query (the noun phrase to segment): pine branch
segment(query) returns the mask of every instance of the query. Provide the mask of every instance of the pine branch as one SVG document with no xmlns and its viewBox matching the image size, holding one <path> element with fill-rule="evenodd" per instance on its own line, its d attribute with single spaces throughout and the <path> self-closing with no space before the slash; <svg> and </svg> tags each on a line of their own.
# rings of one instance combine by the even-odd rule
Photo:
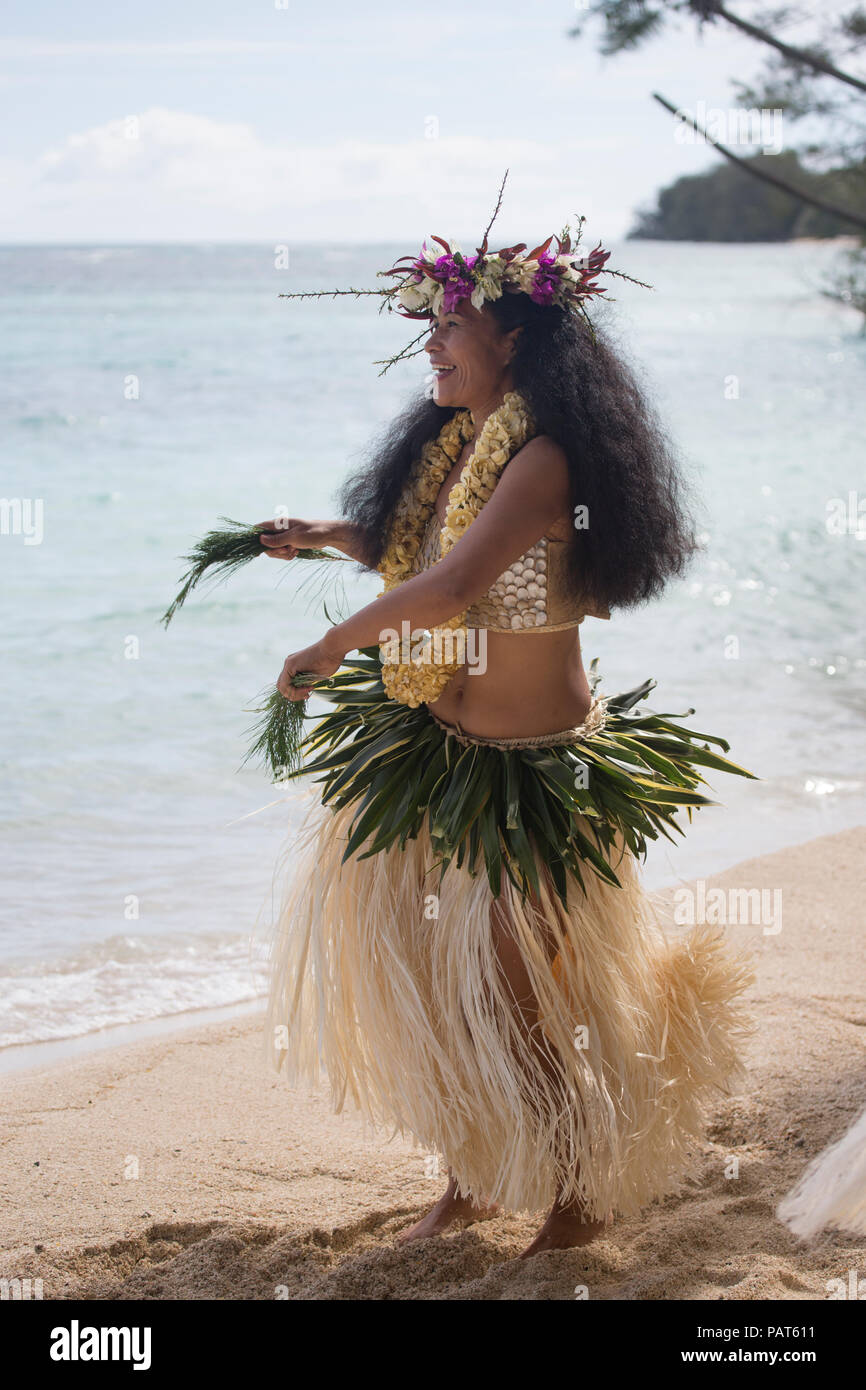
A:
<svg viewBox="0 0 866 1390">
<path fill-rule="evenodd" d="M 816 72 L 829 76 L 862 92 L 866 92 L 866 81 L 835 67 L 829 60 L 819 53 L 797 48 L 778 39 L 766 30 L 730 12 L 721 4 L 713 4 L 702 8 L 709 10 L 709 17 L 718 16 L 750 37 L 774 48 L 790 62 L 809 67 Z"/>
</svg>

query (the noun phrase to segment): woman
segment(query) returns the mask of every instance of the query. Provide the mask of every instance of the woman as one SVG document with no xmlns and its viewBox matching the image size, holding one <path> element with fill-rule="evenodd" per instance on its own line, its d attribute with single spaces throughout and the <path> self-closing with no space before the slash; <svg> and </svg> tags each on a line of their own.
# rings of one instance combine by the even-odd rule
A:
<svg viewBox="0 0 866 1390">
<path fill-rule="evenodd" d="M 567 236 L 525 255 L 523 245 L 489 255 L 486 236 L 474 257 L 424 248 L 409 270 L 397 270 L 399 302 L 411 317 L 426 317 L 434 394 L 411 405 L 343 495 L 344 521 L 263 523 L 267 553 L 288 560 L 304 547 L 334 547 L 385 577 L 385 593 L 286 661 L 277 686 L 290 701 L 306 698 L 313 685 L 292 685 L 299 673 L 331 678 L 355 650 L 384 659 L 358 709 L 344 703 L 318 768 L 326 769 L 326 801 L 312 814 L 276 941 L 269 1018 L 272 1053 L 294 1082 L 315 1080 L 323 1063 L 337 1110 L 348 1097 L 372 1123 L 394 1126 L 448 1161 L 446 1193 L 400 1238 L 414 1241 L 509 1208 L 550 1211 L 524 1256 L 592 1241 L 616 1211 L 627 1214 L 675 1187 L 710 1089 L 731 1083 L 743 1024 L 736 1004 L 749 973 L 706 928 L 672 942 L 661 933 L 636 875 L 635 842 L 617 808 L 639 785 L 613 782 L 605 817 L 585 787 L 603 786 L 611 710 L 594 694 L 580 655 L 579 623 L 654 598 L 685 566 L 694 544 L 674 464 L 633 378 L 588 324 L 584 309 L 608 254 L 579 260 Z M 639 768 L 664 795 L 688 804 L 688 794 L 649 753 Z M 394 822 L 412 829 L 385 842 L 378 822 L 413 779 Z M 680 736 L 680 771 L 696 747 Z M 385 733 L 369 742 L 373 712 Z M 429 791 L 439 810 L 421 806 Z"/>
</svg>

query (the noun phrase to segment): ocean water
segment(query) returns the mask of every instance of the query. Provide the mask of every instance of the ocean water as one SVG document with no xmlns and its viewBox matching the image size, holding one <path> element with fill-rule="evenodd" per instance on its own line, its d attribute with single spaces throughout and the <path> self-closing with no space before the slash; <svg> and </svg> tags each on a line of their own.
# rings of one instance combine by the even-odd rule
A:
<svg viewBox="0 0 866 1390">
<path fill-rule="evenodd" d="M 6 1049 L 251 1002 L 262 994 L 277 855 L 301 811 L 304 792 L 277 788 L 243 760 L 254 698 L 277 677 L 285 656 L 323 632 L 320 610 L 288 566 L 262 559 L 221 587 L 194 595 L 166 633 L 158 623 L 184 567 L 178 557 L 222 515 L 257 522 L 284 506 L 301 516 L 328 516 L 339 481 L 426 373 L 423 357 L 380 376 L 372 363 L 405 342 L 407 325 L 365 301 L 286 302 L 277 296 L 287 289 L 369 284 L 405 247 L 297 248 L 283 271 L 267 246 L 0 248 L 2 496 L 40 502 L 43 534 L 32 545 L 8 512 L 0 536 L 3 606 L 3 699 L 0 798 L 5 883 L 0 903 L 0 1046 Z M 697 489 L 706 546 L 687 577 L 651 607 L 581 628 L 586 659 L 598 655 L 608 692 L 657 677 L 652 707 L 677 712 L 695 706 L 694 726 L 729 737 L 733 755 L 763 780 L 713 779 L 722 806 L 700 812 L 681 847 L 654 846 L 646 870 L 650 886 L 710 873 L 747 857 L 861 822 L 866 808 L 864 597 L 866 540 L 856 534 L 856 506 L 866 495 L 863 454 L 866 345 L 855 316 L 820 295 L 821 278 L 837 250 L 830 245 L 722 246 L 633 243 L 614 249 L 615 260 L 656 290 L 622 285 L 604 319 L 645 378 Z M 352 608 L 375 597 L 376 580 L 348 575 L 343 602 Z M 827 528 L 833 499 L 849 513 L 848 528 Z"/>
</svg>

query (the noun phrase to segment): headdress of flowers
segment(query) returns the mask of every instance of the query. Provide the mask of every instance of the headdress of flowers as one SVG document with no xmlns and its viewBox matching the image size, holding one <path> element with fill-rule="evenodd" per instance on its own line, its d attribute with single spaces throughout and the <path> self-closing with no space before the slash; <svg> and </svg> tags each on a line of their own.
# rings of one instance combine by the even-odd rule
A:
<svg viewBox="0 0 866 1390">
<path fill-rule="evenodd" d="M 585 302 L 606 292 L 597 279 L 602 274 L 624 278 L 647 289 L 651 287 L 605 265 L 611 255 L 599 244 L 586 256 L 579 250 L 584 218 L 578 216 L 575 230 L 568 223 L 558 236 L 554 235 L 528 252 L 524 242 L 492 252 L 489 248 L 489 233 L 500 209 L 508 170 L 500 186 L 497 202 L 481 242 L 473 255 L 464 255 L 458 246 L 433 235 L 417 256 L 402 256 L 391 269 L 378 274 L 395 282 L 385 288 L 315 291 L 280 295 L 290 299 L 375 295 L 383 299 L 380 306 L 408 318 L 429 320 L 440 312 L 450 313 L 466 298 L 478 309 L 506 293 L 526 293 L 536 304 L 559 306 L 582 317 L 592 333 L 592 325 Z M 419 354 L 428 332 L 427 328 L 394 356 L 379 363 L 385 371 L 397 362 Z"/>
</svg>

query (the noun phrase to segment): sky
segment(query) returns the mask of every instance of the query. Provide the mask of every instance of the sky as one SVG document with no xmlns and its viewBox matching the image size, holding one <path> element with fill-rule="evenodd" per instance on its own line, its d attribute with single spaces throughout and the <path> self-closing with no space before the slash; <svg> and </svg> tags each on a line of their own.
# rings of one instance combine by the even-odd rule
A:
<svg viewBox="0 0 866 1390">
<path fill-rule="evenodd" d="M 438 4 L 293 0 L 149 0 L 147 5 L 123 6 L 90 0 L 5 0 L 0 31 L 0 242 L 22 243 L 399 241 L 431 232 L 472 240 L 489 217 L 506 166 L 509 184 L 497 227 L 503 243 L 546 235 L 580 212 L 594 237 L 621 237 L 659 189 L 679 176 L 715 166 L 719 159 L 703 142 L 683 143 L 683 131 L 649 95 L 656 89 L 681 108 L 728 109 L 733 103 L 730 78 L 756 75 L 762 59 L 754 43 L 719 24 L 702 39 L 687 19 L 633 53 L 606 60 L 598 55 L 595 37 L 568 38 L 582 0 L 438 0 Z"/>
</svg>

